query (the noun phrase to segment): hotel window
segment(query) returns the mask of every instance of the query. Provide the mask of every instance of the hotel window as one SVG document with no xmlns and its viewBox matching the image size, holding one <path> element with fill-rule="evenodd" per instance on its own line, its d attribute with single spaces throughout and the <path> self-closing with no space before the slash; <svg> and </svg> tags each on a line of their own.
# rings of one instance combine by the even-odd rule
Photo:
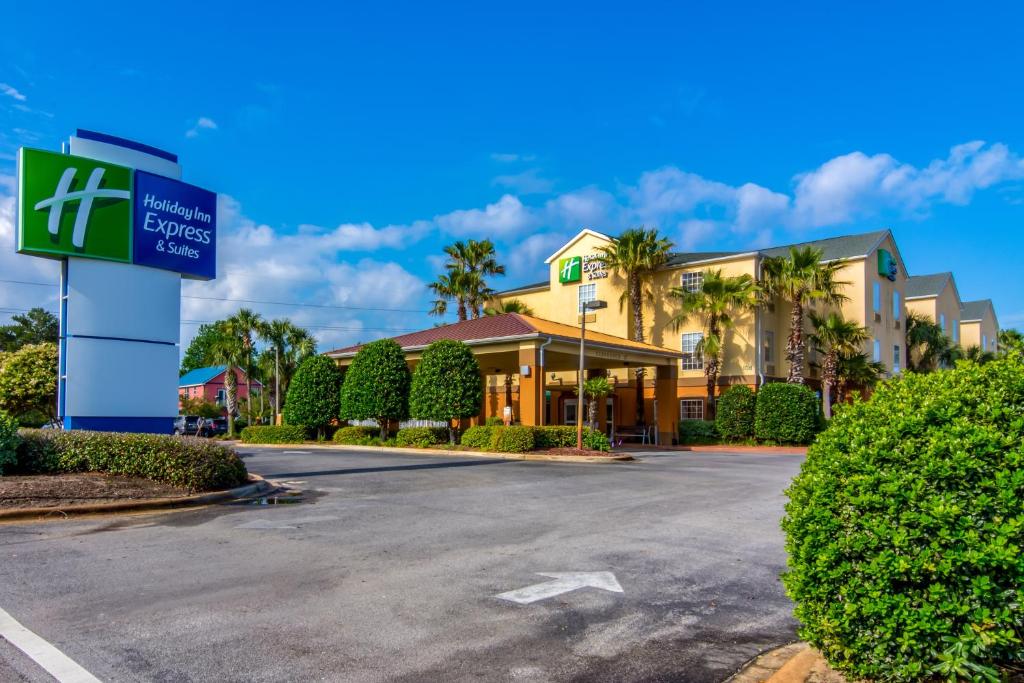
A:
<svg viewBox="0 0 1024 683">
<path fill-rule="evenodd" d="M 686 333 L 681 336 L 682 343 L 681 345 L 684 356 L 682 360 L 682 370 L 699 370 L 703 369 L 703 358 L 699 348 L 703 336 L 702 333 Z"/>
<path fill-rule="evenodd" d="M 941 330 L 945 333 L 946 331 L 946 320 L 945 315 L 940 313 L 939 316 L 939 326 Z"/>
<path fill-rule="evenodd" d="M 877 313 L 881 312 L 881 287 L 880 283 L 874 281 L 873 286 L 873 311 Z"/>
<path fill-rule="evenodd" d="M 953 320 L 953 333 L 952 338 L 954 343 L 959 343 L 960 339 L 960 335 L 959 322 L 958 320 Z"/>
<path fill-rule="evenodd" d="M 897 291 L 893 291 L 893 317 L 894 321 L 899 321 L 901 318 L 901 308 L 900 293 Z"/>
<path fill-rule="evenodd" d="M 893 372 L 896 373 L 900 372 L 901 367 L 900 346 L 895 344 L 893 347 Z"/>
<path fill-rule="evenodd" d="M 774 363 L 775 353 L 774 345 L 775 347 L 774 331 L 770 330 L 764 330 L 763 351 L 763 359 L 766 364 Z"/>
<path fill-rule="evenodd" d="M 687 272 L 681 274 L 681 288 L 688 292 L 699 292 L 703 285 L 703 271 L 698 272 Z"/>
<path fill-rule="evenodd" d="M 988 349 L 988 339 L 987 335 L 982 335 L 982 343 L 981 347 L 983 351 L 984 350 Z"/>
<path fill-rule="evenodd" d="M 881 362 L 880 340 L 875 339 L 873 343 L 873 361 L 877 362 Z"/>
<path fill-rule="evenodd" d="M 218 389 L 216 396 L 216 403 L 223 406 L 226 402 L 226 389 Z"/>
<path fill-rule="evenodd" d="M 704 419 L 704 403 L 703 399 L 682 399 L 680 402 L 680 420 L 687 420 Z"/>
<path fill-rule="evenodd" d="M 585 285 L 580 285 L 578 289 L 578 313 L 583 315 L 584 309 L 584 305 L 589 302 L 597 299 L 596 290 L 596 284 L 587 284 Z"/>
</svg>

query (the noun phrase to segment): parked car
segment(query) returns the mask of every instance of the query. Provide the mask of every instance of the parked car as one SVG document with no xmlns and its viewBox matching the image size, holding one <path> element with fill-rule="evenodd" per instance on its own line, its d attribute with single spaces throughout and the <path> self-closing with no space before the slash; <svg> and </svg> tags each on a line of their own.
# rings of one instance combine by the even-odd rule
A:
<svg viewBox="0 0 1024 683">
<path fill-rule="evenodd" d="M 191 415 L 182 415 L 175 418 L 174 425 L 174 435 L 186 435 L 193 436 L 198 435 L 200 417 Z"/>
<path fill-rule="evenodd" d="M 222 435 L 227 433 L 227 419 L 222 417 L 218 418 L 208 419 L 204 420 L 204 435 L 209 437 Z"/>
</svg>

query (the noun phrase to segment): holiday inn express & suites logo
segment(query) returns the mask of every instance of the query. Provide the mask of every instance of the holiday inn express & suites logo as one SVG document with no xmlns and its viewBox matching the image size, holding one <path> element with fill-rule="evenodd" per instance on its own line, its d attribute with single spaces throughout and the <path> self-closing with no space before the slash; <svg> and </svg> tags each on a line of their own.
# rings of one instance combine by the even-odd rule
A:
<svg viewBox="0 0 1024 683">
<path fill-rule="evenodd" d="M 559 282 L 563 284 L 578 282 L 582 280 L 582 258 L 578 256 L 565 258 L 559 261 Z"/>
<path fill-rule="evenodd" d="M 18 252 L 45 255 L 87 257 L 131 263 L 132 169 L 81 157 L 23 148 L 19 154 L 19 211 Z"/>
</svg>

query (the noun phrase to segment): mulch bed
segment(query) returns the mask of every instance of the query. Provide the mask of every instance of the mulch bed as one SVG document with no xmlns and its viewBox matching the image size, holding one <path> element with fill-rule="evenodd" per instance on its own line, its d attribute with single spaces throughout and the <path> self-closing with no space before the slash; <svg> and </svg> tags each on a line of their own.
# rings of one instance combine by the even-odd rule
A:
<svg viewBox="0 0 1024 683">
<path fill-rule="evenodd" d="M 71 505 L 116 502 L 130 500 L 177 497 L 190 495 L 187 490 L 142 478 L 93 473 L 76 473 L 70 474 L 24 476 L 0 476 L 0 509 L 28 507 L 55 507 Z"/>
<path fill-rule="evenodd" d="M 616 453 L 585 449 L 567 448 L 555 448 L 542 451 L 534 451 L 537 453 L 549 455 L 570 456 L 599 457 L 612 457 L 622 455 L 622 453 Z"/>
</svg>

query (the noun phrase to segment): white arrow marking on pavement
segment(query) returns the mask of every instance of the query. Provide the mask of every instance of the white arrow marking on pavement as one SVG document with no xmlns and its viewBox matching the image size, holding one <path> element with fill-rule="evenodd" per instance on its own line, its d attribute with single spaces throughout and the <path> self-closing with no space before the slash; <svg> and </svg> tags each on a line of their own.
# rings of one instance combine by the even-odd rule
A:
<svg viewBox="0 0 1024 683">
<path fill-rule="evenodd" d="M 301 524 L 318 522 L 336 520 L 337 516 L 317 516 L 313 517 L 305 517 L 286 520 L 275 521 L 263 520 L 255 520 L 236 526 L 235 529 L 295 529 L 297 524 Z"/>
<path fill-rule="evenodd" d="M 0 636 L 9 642 L 28 656 L 61 683 L 101 683 L 98 679 L 55 647 L 15 620 L 9 613 L 0 608 Z"/>
<path fill-rule="evenodd" d="M 539 575 L 552 578 L 552 581 L 547 581 L 497 595 L 498 598 L 521 604 L 528 604 L 542 600 L 585 587 L 597 588 L 611 592 L 624 593 L 623 589 L 612 572 L 586 572 L 544 573 L 539 573 Z"/>
</svg>

